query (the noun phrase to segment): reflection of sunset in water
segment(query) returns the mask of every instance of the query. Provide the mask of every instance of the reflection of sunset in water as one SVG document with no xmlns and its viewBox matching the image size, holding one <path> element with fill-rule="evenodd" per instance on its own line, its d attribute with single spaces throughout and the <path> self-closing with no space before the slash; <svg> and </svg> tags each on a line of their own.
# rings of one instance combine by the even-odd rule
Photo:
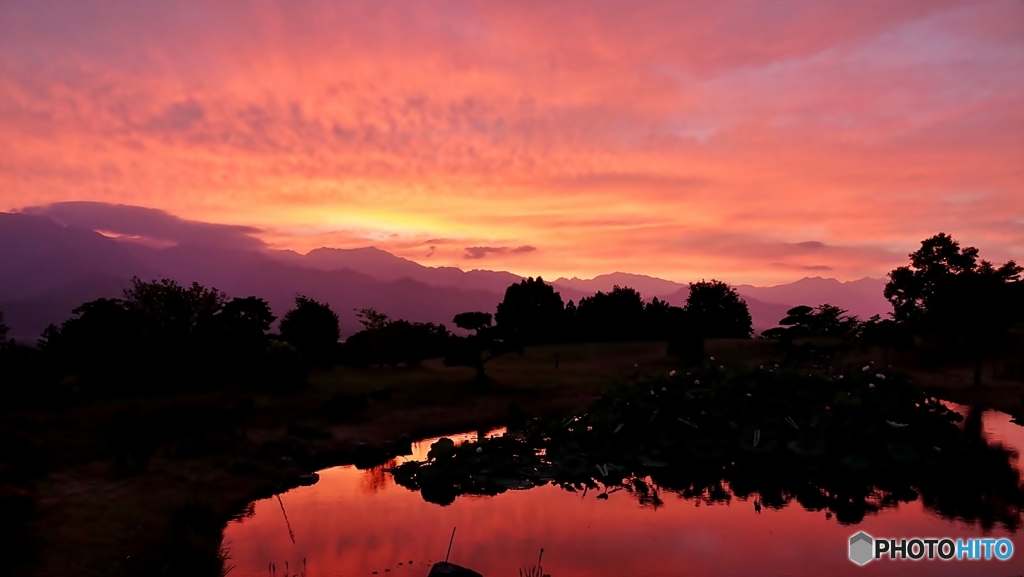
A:
<svg viewBox="0 0 1024 577">
<path fill-rule="evenodd" d="M 391 475 L 386 470 L 398 465 L 396 460 L 391 460 L 363 472 L 361 479 L 361 488 L 366 493 L 377 493 L 387 488 L 390 484 Z"/>
<path fill-rule="evenodd" d="M 420 496 L 395 485 L 382 467 L 367 471 L 339 467 L 323 470 L 319 484 L 290 491 L 281 496 L 297 541 L 293 545 L 276 499 L 257 501 L 253 517 L 229 525 L 224 535 L 236 576 L 264 576 L 270 562 L 300 568 L 305 557 L 309 577 L 379 574 L 425 576 L 431 563 L 443 559 L 452 527 L 458 527 L 451 560 L 491 577 L 514 576 L 544 548 L 544 569 L 554 577 L 690 576 L 695 575 L 1015 575 L 1024 571 L 1024 540 L 1020 534 L 1007 536 L 1015 542 L 1015 556 L 1007 562 L 874 561 L 860 568 L 847 560 L 847 538 L 858 530 L 885 537 L 981 537 L 981 529 L 939 517 L 918 501 L 868 517 L 854 528 L 826 519 L 825 512 L 808 512 L 795 503 L 781 510 L 766 509 L 757 515 L 752 500 L 733 499 L 730 505 L 707 505 L 662 492 L 663 507 L 641 507 L 633 496 L 619 491 L 605 501 L 548 485 L 527 491 L 511 491 L 495 497 L 460 497 L 447 508 L 424 502 Z M 988 439 L 1019 449 L 1024 445 L 1024 429 L 1009 422 L 1007 414 L 988 412 L 984 421 Z M 415 444 L 413 459 L 424 459 L 430 441 Z M 997 528 L 992 535 L 1008 535 Z"/>
</svg>

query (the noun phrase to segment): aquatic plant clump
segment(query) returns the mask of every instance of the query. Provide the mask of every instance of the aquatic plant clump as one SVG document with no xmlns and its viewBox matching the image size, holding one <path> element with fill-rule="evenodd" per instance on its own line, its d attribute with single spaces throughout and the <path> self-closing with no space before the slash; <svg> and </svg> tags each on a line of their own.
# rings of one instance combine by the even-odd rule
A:
<svg viewBox="0 0 1024 577">
<path fill-rule="evenodd" d="M 536 421 L 500 437 L 457 445 L 445 438 L 434 445 L 425 462 L 408 462 L 392 470 L 398 484 L 421 492 L 426 500 L 447 505 L 458 495 L 495 495 L 510 489 L 528 488 L 550 482 L 571 491 L 597 491 L 600 499 L 620 489 L 633 494 L 641 504 L 659 506 L 664 491 L 708 503 L 755 496 L 758 507 L 783 507 L 794 499 L 809 510 L 826 510 L 841 522 L 857 523 L 866 514 L 925 496 L 925 503 L 952 517 L 1017 528 L 1024 499 L 1019 477 L 1003 447 L 987 445 L 979 434 L 959 426 L 964 417 L 912 386 L 900 375 L 858 371 L 842 375 L 757 369 L 732 373 L 710 364 L 688 376 L 644 377 L 605 394 L 586 412 L 555 421 Z"/>
</svg>

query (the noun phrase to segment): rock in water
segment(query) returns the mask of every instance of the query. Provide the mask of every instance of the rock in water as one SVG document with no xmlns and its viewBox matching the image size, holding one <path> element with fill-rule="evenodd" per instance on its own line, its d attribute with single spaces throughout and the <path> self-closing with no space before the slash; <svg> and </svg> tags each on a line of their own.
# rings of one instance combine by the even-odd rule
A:
<svg viewBox="0 0 1024 577">
<path fill-rule="evenodd" d="M 438 562 L 432 566 L 431 570 L 427 577 L 484 577 L 476 572 L 451 563 L 443 562 Z"/>
</svg>

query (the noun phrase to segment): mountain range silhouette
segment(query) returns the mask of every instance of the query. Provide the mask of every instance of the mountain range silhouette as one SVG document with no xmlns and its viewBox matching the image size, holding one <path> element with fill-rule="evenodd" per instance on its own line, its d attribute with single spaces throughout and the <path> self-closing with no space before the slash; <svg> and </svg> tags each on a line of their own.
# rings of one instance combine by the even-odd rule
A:
<svg viewBox="0 0 1024 577">
<path fill-rule="evenodd" d="M 197 282 L 223 290 L 230 296 L 257 296 L 266 299 L 279 317 L 291 306 L 297 293 L 329 303 L 340 316 L 343 336 L 361 329 L 353 309 L 374 308 L 394 318 L 449 324 L 455 314 L 469 310 L 493 311 L 509 285 L 523 278 L 510 272 L 425 266 L 373 247 L 350 249 L 320 248 L 303 255 L 293 251 L 215 246 L 186 238 L 170 246 L 109 237 L 87 227 L 62 224 L 45 215 L 22 213 L 0 213 L 0 304 L 14 339 L 32 344 L 47 325 L 65 320 L 76 306 L 99 297 L 118 297 L 134 275 L 146 280 L 164 277 L 183 283 Z M 891 310 L 882 293 L 884 279 L 868 278 L 847 282 L 829 278 L 814 277 L 768 288 L 742 284 L 735 287 L 747 302 L 757 331 L 775 326 L 792 305 L 830 302 L 864 318 Z M 681 307 L 689 291 L 688 284 L 642 275 L 617 272 L 589 279 L 569 278 L 548 279 L 566 302 L 620 285 L 635 288 L 647 299 L 656 297 Z"/>
</svg>

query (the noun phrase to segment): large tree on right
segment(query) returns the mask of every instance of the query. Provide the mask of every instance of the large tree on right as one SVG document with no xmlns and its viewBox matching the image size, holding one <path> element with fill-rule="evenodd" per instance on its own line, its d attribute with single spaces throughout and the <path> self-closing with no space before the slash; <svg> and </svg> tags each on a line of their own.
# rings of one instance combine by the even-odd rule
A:
<svg viewBox="0 0 1024 577">
<path fill-rule="evenodd" d="M 923 241 L 920 248 L 909 255 L 911 264 L 891 270 L 884 294 L 893 306 L 895 320 L 907 323 L 917 331 L 946 342 L 958 342 L 965 346 L 975 360 L 974 383 L 980 385 L 982 361 L 985 354 L 1004 341 L 1010 328 L 1020 321 L 1022 315 L 1020 274 L 1024 269 L 1011 260 L 998 267 L 988 261 L 979 259 L 977 247 L 963 247 L 950 236 L 940 233 Z"/>
</svg>

